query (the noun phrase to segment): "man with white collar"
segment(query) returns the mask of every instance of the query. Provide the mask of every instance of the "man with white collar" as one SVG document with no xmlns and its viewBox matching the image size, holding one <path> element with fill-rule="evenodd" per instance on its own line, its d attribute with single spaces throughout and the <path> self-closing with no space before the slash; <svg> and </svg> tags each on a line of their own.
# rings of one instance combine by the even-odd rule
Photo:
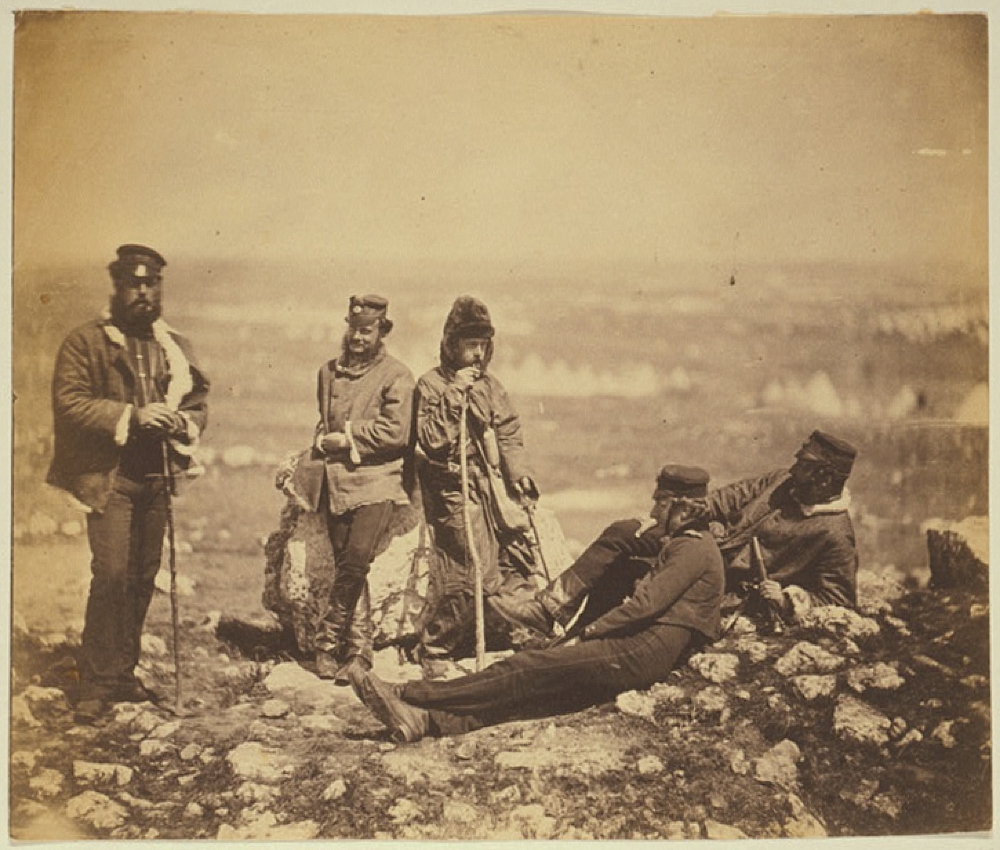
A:
<svg viewBox="0 0 1000 850">
<path fill-rule="evenodd" d="M 856 580 L 858 561 L 854 531 L 848 511 L 850 498 L 845 486 L 856 456 L 856 449 L 846 441 L 816 429 L 796 453 L 796 461 L 790 469 L 773 471 L 760 477 L 739 481 L 711 492 L 705 500 L 706 517 L 711 523 L 726 562 L 727 586 L 734 589 L 754 570 L 753 558 L 761 556 L 768 578 L 760 584 L 760 597 L 789 614 L 812 606 L 835 605 L 854 607 L 857 601 Z"/>
<path fill-rule="evenodd" d="M 114 702 L 148 700 L 150 693 L 135 676 L 143 625 L 159 568 L 169 505 L 168 480 L 190 467 L 193 450 L 207 422 L 208 379 L 198 366 L 187 341 L 160 319 L 164 260 L 158 252 L 143 245 L 129 244 L 119 247 L 109 270 L 114 287 L 109 313 L 70 332 L 59 350 L 53 374 L 54 454 L 47 481 L 69 492 L 88 510 L 88 534 L 92 555 L 92 575 L 79 660 L 80 685 L 76 707 L 77 719 L 87 723 L 97 718 Z"/>
</svg>

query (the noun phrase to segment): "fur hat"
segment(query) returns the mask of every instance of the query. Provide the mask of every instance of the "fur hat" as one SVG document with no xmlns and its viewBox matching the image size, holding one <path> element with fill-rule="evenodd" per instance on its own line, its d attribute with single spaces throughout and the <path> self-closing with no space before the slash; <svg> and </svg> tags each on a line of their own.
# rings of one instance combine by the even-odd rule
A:
<svg viewBox="0 0 1000 850">
<path fill-rule="evenodd" d="M 488 310 L 485 304 L 471 296 L 461 296 L 455 300 L 446 320 L 443 333 L 445 339 L 479 338 L 492 339 L 495 330 L 491 322 Z"/>
</svg>

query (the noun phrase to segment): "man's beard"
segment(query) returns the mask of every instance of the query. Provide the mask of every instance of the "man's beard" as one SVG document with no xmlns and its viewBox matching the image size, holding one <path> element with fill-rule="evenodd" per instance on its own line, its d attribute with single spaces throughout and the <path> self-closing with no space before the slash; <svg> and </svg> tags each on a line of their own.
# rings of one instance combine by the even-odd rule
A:
<svg viewBox="0 0 1000 850">
<path fill-rule="evenodd" d="M 118 297 L 112 295 L 111 304 L 111 313 L 115 324 L 125 330 L 147 331 L 160 316 L 162 311 L 160 305 L 149 300 L 135 301 L 130 304 L 126 304 Z"/>
</svg>

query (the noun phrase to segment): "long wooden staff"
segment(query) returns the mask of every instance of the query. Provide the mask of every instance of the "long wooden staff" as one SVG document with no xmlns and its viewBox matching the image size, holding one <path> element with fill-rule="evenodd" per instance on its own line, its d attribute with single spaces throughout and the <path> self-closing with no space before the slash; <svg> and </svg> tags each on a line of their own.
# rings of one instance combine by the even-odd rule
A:
<svg viewBox="0 0 1000 850">
<path fill-rule="evenodd" d="M 476 627 L 476 671 L 482 670 L 485 664 L 485 632 L 483 602 L 483 582 L 482 569 L 473 536 L 470 507 L 468 463 L 467 456 L 468 434 L 467 415 L 469 402 L 468 395 L 464 395 L 460 415 L 460 439 L 459 444 L 463 521 L 465 530 L 467 549 L 474 568 L 474 599 Z"/>
<path fill-rule="evenodd" d="M 166 509 L 170 578 L 170 597 L 173 645 L 173 657 L 175 677 L 175 689 L 174 712 L 179 715 L 183 713 L 182 692 L 182 678 L 179 645 L 179 608 L 177 584 L 176 545 L 173 509 L 173 498 L 175 487 L 173 472 L 169 458 L 168 440 L 165 438 L 161 441 L 166 492 Z"/>
</svg>

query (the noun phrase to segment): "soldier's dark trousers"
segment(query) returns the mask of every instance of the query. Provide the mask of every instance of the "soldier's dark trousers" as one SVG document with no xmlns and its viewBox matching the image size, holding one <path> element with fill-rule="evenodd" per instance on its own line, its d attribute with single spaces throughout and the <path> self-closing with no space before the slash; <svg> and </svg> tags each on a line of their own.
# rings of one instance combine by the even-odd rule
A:
<svg viewBox="0 0 1000 850">
<path fill-rule="evenodd" d="M 152 478 L 139 482 L 119 475 L 105 510 L 88 514 L 88 535 L 92 556 L 91 568 L 92 574 L 79 662 L 82 699 L 108 695 L 116 686 L 130 682 L 139 659 L 143 625 L 154 590 L 155 577 L 160 567 L 163 541 L 167 518 L 167 494 L 163 478 Z"/>
<path fill-rule="evenodd" d="M 655 526 L 636 536 L 642 524 L 637 520 L 625 520 L 611 524 L 584 551 L 568 569 L 537 594 L 537 598 L 559 624 L 565 625 L 573 616 L 582 600 L 608 572 L 611 568 L 620 566 L 626 570 L 630 559 L 658 557 L 665 530 L 660 526 Z M 631 577 L 633 583 L 637 576 L 632 572 Z"/>
<path fill-rule="evenodd" d="M 547 649 L 521 651 L 477 673 L 447 681 L 417 681 L 406 684 L 401 694 L 404 701 L 430 710 L 432 733 L 443 735 L 459 734 L 504 721 L 562 713 L 607 701 L 623 691 L 646 688 L 665 679 L 692 640 L 693 631 L 681 626 L 655 624 L 633 634 L 586 641 Z"/>
<path fill-rule="evenodd" d="M 331 653 L 346 660 L 353 655 L 370 662 L 372 658 L 373 628 L 367 582 L 371 562 L 377 547 L 392 517 L 393 503 L 386 501 L 360 507 L 341 515 L 327 514 L 327 526 L 335 563 L 335 574 L 330 593 L 328 612 L 318 627 L 315 643 L 317 649 Z"/>
</svg>

